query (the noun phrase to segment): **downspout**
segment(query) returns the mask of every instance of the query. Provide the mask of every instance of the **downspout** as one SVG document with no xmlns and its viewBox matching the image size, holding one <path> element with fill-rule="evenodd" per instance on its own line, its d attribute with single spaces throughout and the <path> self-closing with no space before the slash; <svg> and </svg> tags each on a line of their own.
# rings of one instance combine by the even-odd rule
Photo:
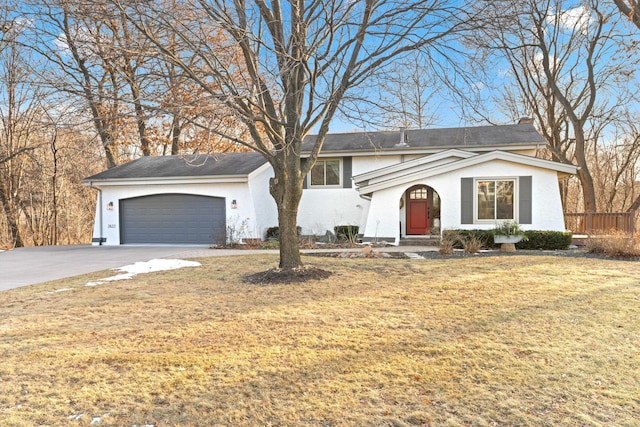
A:
<svg viewBox="0 0 640 427">
<path fill-rule="evenodd" d="M 99 246 L 102 246 L 104 240 L 103 235 L 103 203 L 102 192 L 101 188 L 95 187 L 93 187 L 93 185 L 91 181 L 89 184 L 90 187 L 97 189 L 99 193 L 98 198 L 98 203 L 99 207 L 98 211 L 99 219 L 98 217 L 99 231 L 99 235 L 98 240 Z"/>
</svg>

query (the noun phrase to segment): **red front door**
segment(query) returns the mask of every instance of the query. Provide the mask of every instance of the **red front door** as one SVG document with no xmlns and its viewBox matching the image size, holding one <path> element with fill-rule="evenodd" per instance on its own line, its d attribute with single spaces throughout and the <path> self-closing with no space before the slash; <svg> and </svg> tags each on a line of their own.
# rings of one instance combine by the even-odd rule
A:
<svg viewBox="0 0 640 427">
<path fill-rule="evenodd" d="M 406 194 L 407 206 L 407 218 L 406 235 L 425 235 L 429 233 L 429 217 L 428 213 L 429 209 L 428 192 L 426 186 L 417 186 L 409 189 Z"/>
</svg>

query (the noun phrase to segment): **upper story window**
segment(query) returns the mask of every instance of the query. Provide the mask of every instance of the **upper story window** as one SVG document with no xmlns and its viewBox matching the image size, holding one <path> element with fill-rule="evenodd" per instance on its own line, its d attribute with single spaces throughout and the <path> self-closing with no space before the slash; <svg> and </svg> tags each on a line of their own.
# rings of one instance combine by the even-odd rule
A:
<svg viewBox="0 0 640 427">
<path fill-rule="evenodd" d="M 476 180 L 476 218 L 478 221 L 489 220 L 516 220 L 515 203 L 515 179 L 492 180 L 482 179 Z"/>
<path fill-rule="evenodd" d="M 318 159 L 310 173 L 310 187 L 341 187 L 342 167 L 342 162 L 338 159 Z"/>
</svg>

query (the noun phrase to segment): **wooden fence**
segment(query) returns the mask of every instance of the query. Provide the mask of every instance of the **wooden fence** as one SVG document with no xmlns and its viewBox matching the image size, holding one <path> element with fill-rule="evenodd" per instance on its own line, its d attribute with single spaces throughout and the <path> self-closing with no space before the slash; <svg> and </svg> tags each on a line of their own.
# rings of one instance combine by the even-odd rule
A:
<svg viewBox="0 0 640 427">
<path fill-rule="evenodd" d="M 594 213 L 590 212 L 584 213 L 565 213 L 565 227 L 574 234 L 583 234 L 587 235 L 608 233 L 612 231 L 634 234 L 635 230 L 635 225 L 636 211 L 631 212 L 609 213 Z"/>
</svg>

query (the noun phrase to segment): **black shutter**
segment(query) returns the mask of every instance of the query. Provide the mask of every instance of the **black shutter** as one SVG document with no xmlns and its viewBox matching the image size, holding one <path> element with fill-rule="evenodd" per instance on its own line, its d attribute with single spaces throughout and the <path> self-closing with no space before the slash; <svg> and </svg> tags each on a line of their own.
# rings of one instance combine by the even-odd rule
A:
<svg viewBox="0 0 640 427">
<path fill-rule="evenodd" d="M 532 224 L 532 176 L 520 176 L 519 179 L 519 224 Z"/>
<path fill-rule="evenodd" d="M 308 187 L 308 175 L 307 173 L 304 177 L 303 182 L 303 189 L 307 189 Z M 301 170 L 305 166 L 308 159 L 304 158 L 305 159 L 301 158 L 300 161 Z"/>
<path fill-rule="evenodd" d="M 461 224 L 473 224 L 474 213 L 473 212 L 473 208 L 474 178 L 461 178 Z"/>
<path fill-rule="evenodd" d="M 343 173 L 343 178 L 342 176 L 343 184 L 343 188 L 352 188 L 352 157 L 344 157 L 342 161 Z"/>
</svg>

